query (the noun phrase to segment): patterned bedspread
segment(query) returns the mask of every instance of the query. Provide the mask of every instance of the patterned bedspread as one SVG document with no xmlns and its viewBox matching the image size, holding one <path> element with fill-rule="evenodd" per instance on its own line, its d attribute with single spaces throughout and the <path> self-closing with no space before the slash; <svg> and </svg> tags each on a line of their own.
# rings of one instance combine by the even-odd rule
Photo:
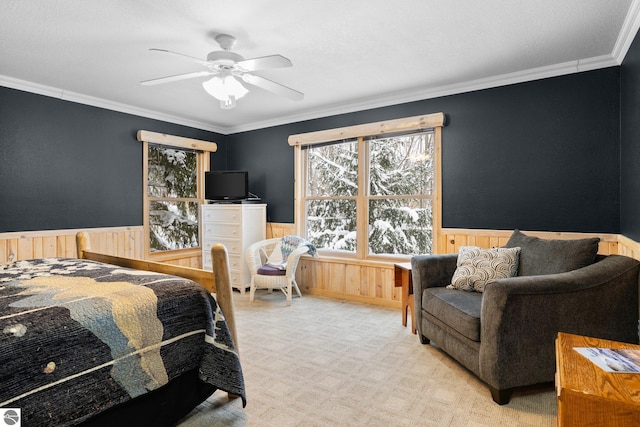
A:
<svg viewBox="0 0 640 427">
<path fill-rule="evenodd" d="M 128 269 L 86 260 L 51 258 L 16 262 L 0 269 L 0 407 L 21 408 L 23 425 L 72 425 L 83 421 L 92 415 L 158 388 L 187 371 L 199 369 L 201 379 L 219 389 L 240 396 L 246 402 L 243 377 L 240 362 L 222 314 L 212 296 L 196 283 L 179 277 Z"/>
</svg>

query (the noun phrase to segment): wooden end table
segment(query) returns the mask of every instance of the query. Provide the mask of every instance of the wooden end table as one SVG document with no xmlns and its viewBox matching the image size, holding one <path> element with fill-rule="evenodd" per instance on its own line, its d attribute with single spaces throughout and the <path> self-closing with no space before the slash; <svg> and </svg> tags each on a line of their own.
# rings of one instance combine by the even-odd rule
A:
<svg viewBox="0 0 640 427">
<path fill-rule="evenodd" d="M 640 349 L 639 345 L 625 343 L 569 334 L 560 332 L 556 340 L 556 384 L 558 404 L 557 426 L 613 426 L 640 426 L 640 373 L 616 373 L 606 372 L 584 356 L 575 351 L 573 347 L 582 347 Z"/>
<path fill-rule="evenodd" d="M 411 313 L 411 323 L 412 333 L 416 334 L 414 310 L 414 300 L 412 280 L 412 273 L 410 261 L 405 263 L 398 263 L 394 264 L 394 287 L 402 287 L 401 304 L 402 325 L 407 327 L 407 319 L 408 309 Z"/>
</svg>

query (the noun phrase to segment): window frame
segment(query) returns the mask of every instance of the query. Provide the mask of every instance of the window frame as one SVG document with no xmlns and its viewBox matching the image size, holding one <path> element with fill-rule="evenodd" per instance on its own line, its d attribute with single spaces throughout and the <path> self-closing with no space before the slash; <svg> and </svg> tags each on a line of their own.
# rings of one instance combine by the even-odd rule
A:
<svg viewBox="0 0 640 427">
<path fill-rule="evenodd" d="M 147 259 L 173 258 L 177 255 L 193 252 L 201 253 L 202 227 L 202 219 L 198 214 L 198 240 L 200 245 L 196 247 L 162 251 L 150 252 L 150 202 L 166 200 L 175 201 L 196 201 L 200 207 L 204 202 L 204 178 L 205 172 L 210 170 L 210 153 L 217 151 L 217 143 L 164 134 L 143 130 L 139 130 L 136 137 L 143 145 L 143 229 L 144 239 L 143 250 Z M 188 150 L 196 152 L 197 198 L 166 198 L 150 197 L 148 193 L 148 173 L 149 145 L 159 145 L 176 149 Z"/>
<path fill-rule="evenodd" d="M 383 254 L 369 254 L 368 235 L 368 202 L 378 196 L 368 195 L 368 151 L 366 147 L 366 139 L 372 137 L 382 138 L 396 134 L 408 134 L 432 130 L 434 141 L 434 183 L 433 194 L 427 197 L 421 196 L 432 200 L 432 253 L 437 253 L 441 231 L 442 202 L 441 197 L 442 190 L 441 155 L 442 129 L 445 124 L 444 113 L 430 114 L 314 132 L 292 135 L 288 139 L 289 145 L 294 147 L 295 190 L 295 228 L 298 235 L 304 235 L 306 223 L 306 210 L 305 206 L 307 199 L 305 192 L 307 169 L 306 156 L 303 147 L 334 141 L 358 139 L 358 165 L 363 165 L 366 171 L 359 169 L 358 176 L 358 186 L 365 191 L 358 191 L 356 198 L 357 220 L 357 238 L 358 244 L 355 253 L 348 253 L 322 249 L 323 256 L 363 260 L 406 261 L 411 255 Z M 385 199 L 394 198 L 385 195 Z M 399 198 L 406 198 L 410 196 L 399 196 Z"/>
</svg>

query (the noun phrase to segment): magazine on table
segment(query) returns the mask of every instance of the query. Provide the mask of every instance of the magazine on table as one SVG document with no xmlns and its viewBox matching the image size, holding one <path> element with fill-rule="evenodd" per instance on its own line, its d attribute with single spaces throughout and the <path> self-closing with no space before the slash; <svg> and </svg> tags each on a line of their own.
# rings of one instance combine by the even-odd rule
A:
<svg viewBox="0 0 640 427">
<path fill-rule="evenodd" d="M 640 349 L 619 349 L 605 348 L 583 347 L 573 347 L 576 351 L 591 361 L 599 367 L 607 372 L 616 373 L 640 373 Z"/>
</svg>

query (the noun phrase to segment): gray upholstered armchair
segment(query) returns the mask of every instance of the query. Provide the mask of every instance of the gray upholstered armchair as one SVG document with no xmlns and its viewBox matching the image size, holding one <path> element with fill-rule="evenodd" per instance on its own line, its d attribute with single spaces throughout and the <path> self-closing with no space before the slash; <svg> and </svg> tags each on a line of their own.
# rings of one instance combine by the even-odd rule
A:
<svg viewBox="0 0 640 427">
<path fill-rule="evenodd" d="M 499 404 L 508 403 L 514 388 L 553 381 L 555 370 L 554 341 L 559 331 L 633 343 L 638 343 L 638 279 L 640 264 L 636 259 L 615 255 L 606 256 L 596 255 L 598 239 L 560 240 L 544 240 L 526 236 L 516 230 L 506 246 L 519 248 L 519 271 L 526 275 L 488 280 L 482 292 L 451 289 L 452 277 L 458 268 L 458 254 L 446 255 L 420 255 L 412 258 L 413 283 L 415 298 L 414 312 L 418 335 L 424 345 L 431 341 L 476 375 L 489 386 L 494 401 Z"/>
</svg>

